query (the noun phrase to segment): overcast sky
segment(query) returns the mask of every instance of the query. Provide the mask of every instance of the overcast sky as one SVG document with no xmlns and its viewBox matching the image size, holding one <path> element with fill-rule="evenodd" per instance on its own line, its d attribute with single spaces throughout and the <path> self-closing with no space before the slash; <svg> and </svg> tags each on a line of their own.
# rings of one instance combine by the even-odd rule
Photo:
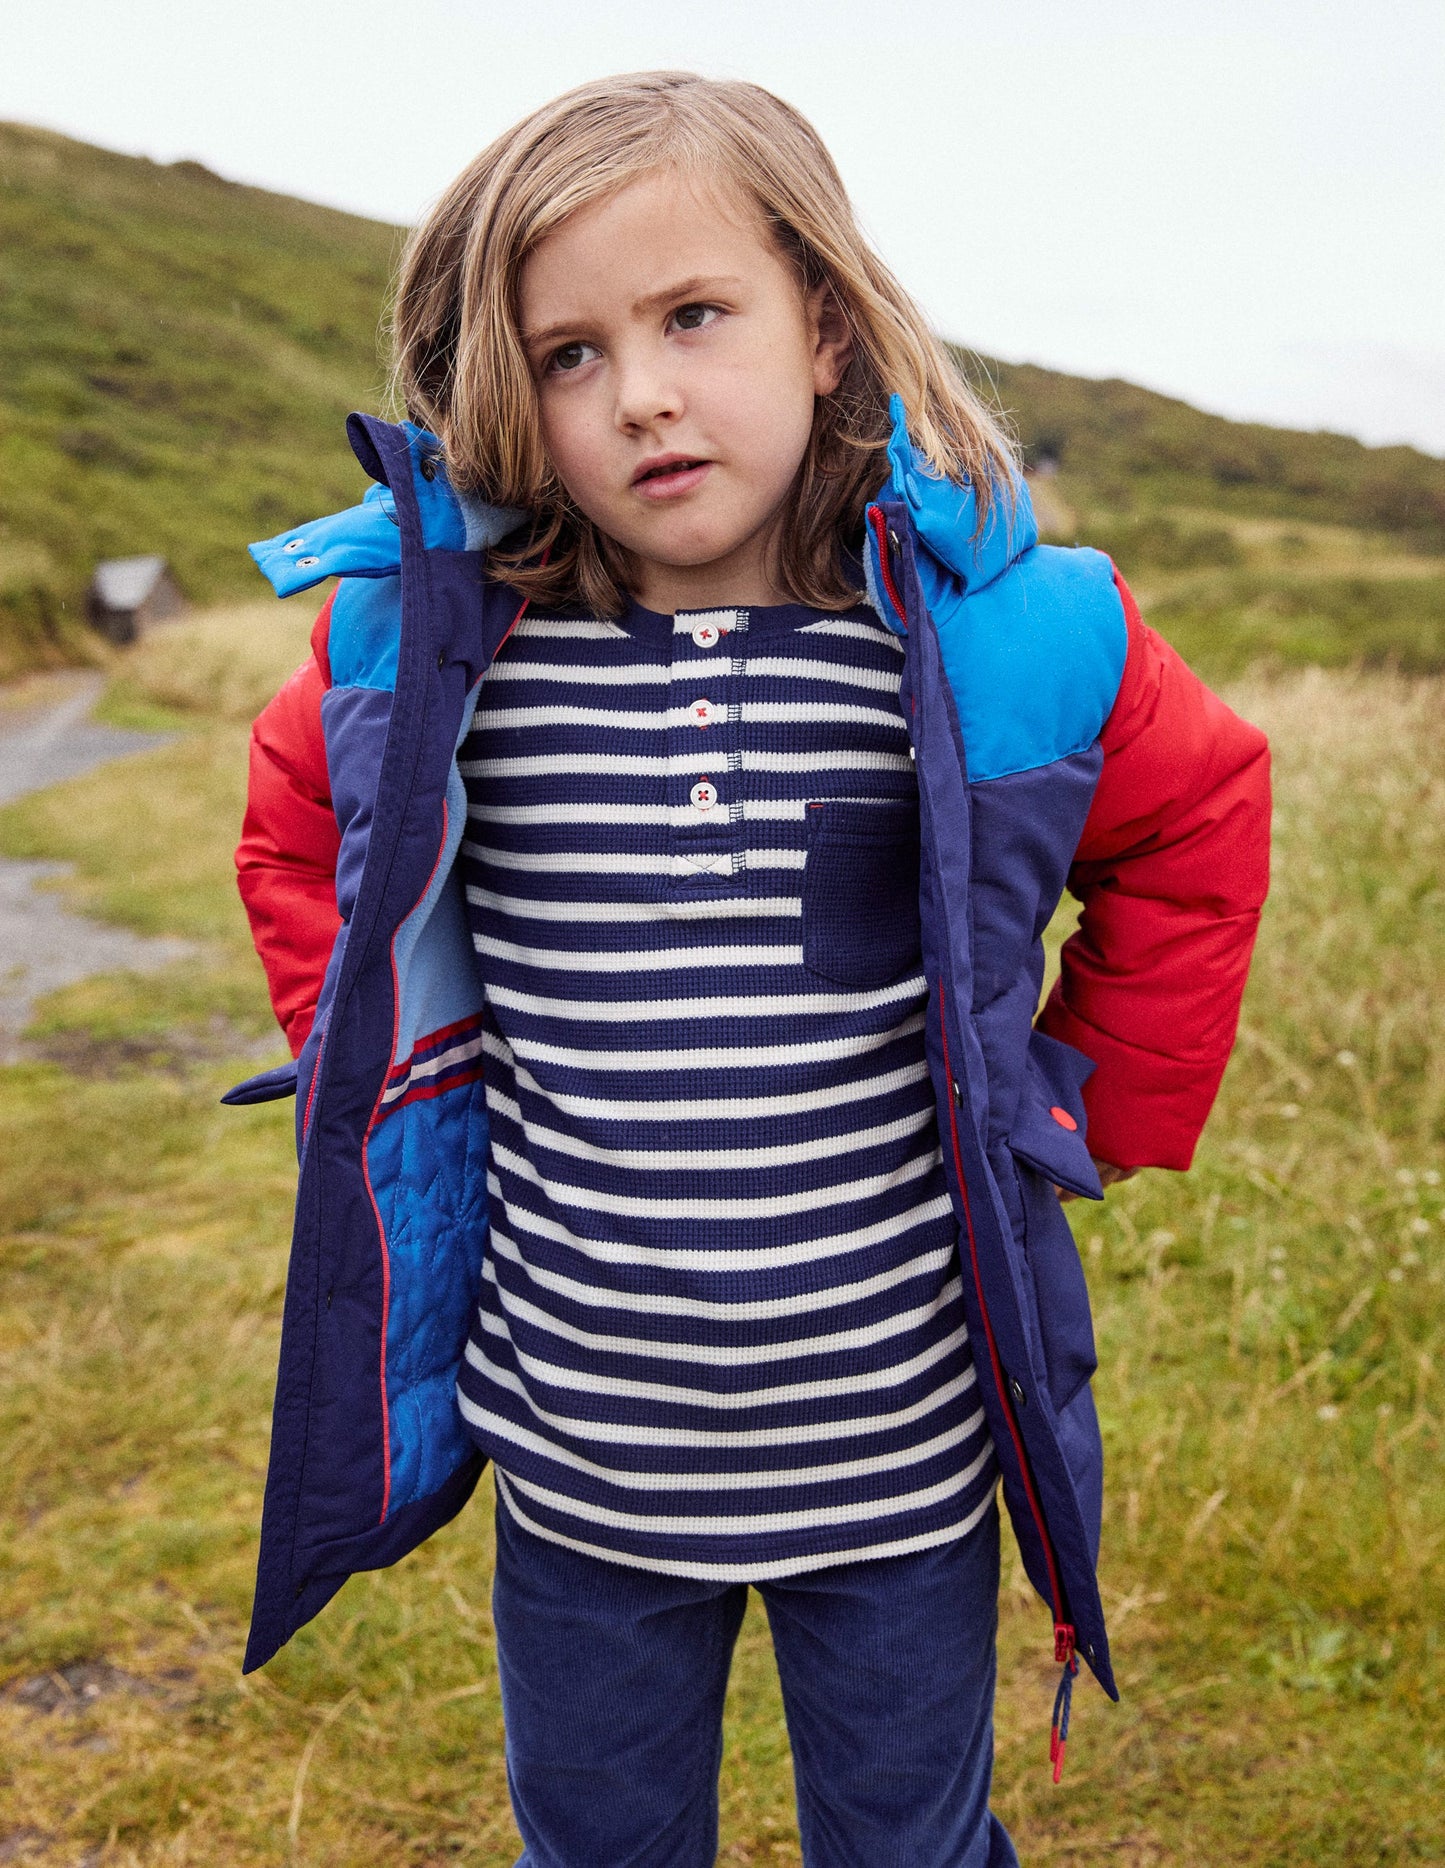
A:
<svg viewBox="0 0 1445 1868">
<path fill-rule="evenodd" d="M 0 60 L 0 114 L 162 160 L 195 157 L 226 175 L 392 221 L 409 221 L 477 149 L 510 122 L 566 86 L 609 72 L 673 65 L 760 81 L 804 109 L 825 135 L 876 243 L 947 335 L 986 351 L 1093 375 L 1119 374 L 1228 414 L 1445 450 L 1445 4 L 1430 0 L 994 0 L 748 0 L 621 4 L 606 0 L 210 0 L 15 0 Z"/>
</svg>

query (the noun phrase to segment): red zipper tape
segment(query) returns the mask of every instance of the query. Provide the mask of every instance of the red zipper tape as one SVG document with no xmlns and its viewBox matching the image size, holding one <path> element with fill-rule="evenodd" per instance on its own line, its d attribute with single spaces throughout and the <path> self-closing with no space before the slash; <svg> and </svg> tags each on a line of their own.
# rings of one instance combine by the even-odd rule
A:
<svg viewBox="0 0 1445 1868">
<path fill-rule="evenodd" d="M 868 508 L 868 517 L 874 531 L 878 550 L 880 569 L 886 592 L 900 619 L 906 623 L 906 610 L 892 577 L 888 554 L 887 526 L 881 511 L 876 505 Z"/>
<path fill-rule="evenodd" d="M 1060 1779 L 1067 1736 L 1073 1676 L 1077 1671 L 1075 1627 L 1064 1620 L 1062 1588 L 1056 1558 L 1047 1529 L 1003 1371 L 983 1289 L 969 1196 L 962 1163 L 958 1132 L 956 1094 L 949 1097 L 951 1138 L 956 1174 L 963 1206 L 972 1272 L 995 1383 L 1014 1446 L 1025 1491 L 1045 1557 L 1054 1603 L 1054 1659 L 1064 1667 L 1064 1676 L 1056 1695 L 1050 1754 L 1055 1783 Z M 951 1068 L 947 1038 L 944 987 L 939 983 L 939 1014 L 944 1068 L 951 1088 L 956 1081 Z"/>
</svg>

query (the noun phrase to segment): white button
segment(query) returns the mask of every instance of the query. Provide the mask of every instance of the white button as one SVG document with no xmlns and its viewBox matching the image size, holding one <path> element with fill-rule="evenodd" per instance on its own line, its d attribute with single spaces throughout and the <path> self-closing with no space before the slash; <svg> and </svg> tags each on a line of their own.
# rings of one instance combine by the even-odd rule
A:
<svg viewBox="0 0 1445 1868">
<path fill-rule="evenodd" d="M 297 559 L 296 562 L 298 568 L 312 568 L 320 563 L 320 558 L 316 556 L 305 556 Z"/>
<path fill-rule="evenodd" d="M 692 640 L 697 647 L 706 649 L 716 645 L 721 640 L 722 632 L 717 623 L 707 620 L 701 620 L 694 625 L 691 632 Z"/>
<path fill-rule="evenodd" d="M 305 543 L 304 538 L 293 538 L 282 547 L 287 554 L 294 554 L 304 549 Z"/>
<path fill-rule="evenodd" d="M 718 791 L 709 778 L 702 778 L 691 788 L 690 799 L 693 806 L 700 811 L 710 811 L 718 802 Z"/>
<path fill-rule="evenodd" d="M 708 698 L 699 698 L 692 703 L 688 710 L 689 718 L 696 727 L 705 728 L 711 724 L 718 711 Z"/>
</svg>

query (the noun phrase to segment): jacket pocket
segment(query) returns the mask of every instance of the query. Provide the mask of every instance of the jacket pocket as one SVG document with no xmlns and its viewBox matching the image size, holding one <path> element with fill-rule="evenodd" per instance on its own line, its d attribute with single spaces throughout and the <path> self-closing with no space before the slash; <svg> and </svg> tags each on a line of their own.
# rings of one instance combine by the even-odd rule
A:
<svg viewBox="0 0 1445 1868">
<path fill-rule="evenodd" d="M 1083 1084 L 1092 1073 L 1094 1064 L 1073 1047 L 1037 1031 L 1030 1033 L 1023 1089 L 1008 1141 L 1014 1155 L 1048 1177 L 1051 1183 L 1087 1198 L 1102 1199 L 1103 1189 L 1087 1145 L 1086 1115 L 1082 1095 Z"/>
<path fill-rule="evenodd" d="M 1102 1199 L 1103 1190 L 1087 1147 L 1082 1085 L 1093 1067 L 1079 1052 L 1040 1033 L 1031 1035 L 1024 1087 L 1008 1143 L 1013 1156 L 1024 1210 L 1025 1250 L 1035 1292 L 1040 1339 L 1050 1397 L 1056 1411 L 1062 1412 L 1094 1373 L 1097 1363 L 1087 1284 L 1074 1237 L 1055 1190 L 1058 1186 L 1089 1198 Z"/>
<path fill-rule="evenodd" d="M 917 800 L 911 798 L 880 800 L 833 800 L 808 804 L 807 847 L 802 893 L 803 960 L 808 969 L 839 984 L 864 988 L 887 984 L 920 963 L 919 865 L 920 850 Z"/>
</svg>

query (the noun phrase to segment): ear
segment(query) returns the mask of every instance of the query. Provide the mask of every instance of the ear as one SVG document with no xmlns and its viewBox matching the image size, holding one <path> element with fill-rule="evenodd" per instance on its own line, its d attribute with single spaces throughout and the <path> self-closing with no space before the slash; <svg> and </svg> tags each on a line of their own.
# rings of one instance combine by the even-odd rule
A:
<svg viewBox="0 0 1445 1868">
<path fill-rule="evenodd" d="M 825 282 L 809 290 L 806 302 L 810 335 L 813 349 L 813 374 L 815 395 L 828 396 L 837 389 L 852 357 L 853 343 L 848 323 L 831 288 Z"/>
</svg>

